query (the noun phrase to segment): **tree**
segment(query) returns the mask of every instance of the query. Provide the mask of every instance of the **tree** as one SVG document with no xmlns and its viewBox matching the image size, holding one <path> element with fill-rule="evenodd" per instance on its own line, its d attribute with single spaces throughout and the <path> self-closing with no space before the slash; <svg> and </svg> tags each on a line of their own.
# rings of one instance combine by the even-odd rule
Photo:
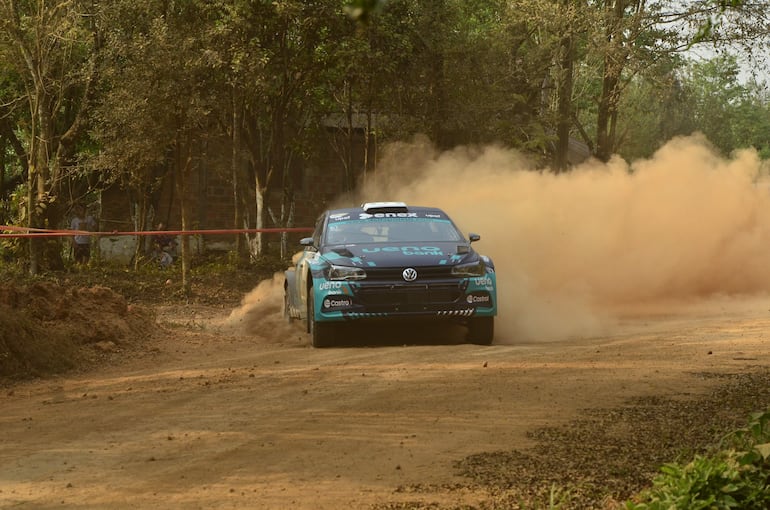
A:
<svg viewBox="0 0 770 510">
<path fill-rule="evenodd" d="M 618 110 L 616 152 L 628 161 L 649 157 L 667 141 L 676 136 L 688 135 L 696 130 L 691 97 L 679 70 L 682 64 L 662 57 L 657 65 L 646 73 L 634 76 L 625 84 Z"/>
<path fill-rule="evenodd" d="M 384 76 L 378 76 L 379 110 L 383 115 L 378 124 L 378 135 L 383 139 L 407 139 L 418 133 L 428 134 L 441 147 L 447 148 L 463 144 L 501 143 L 530 152 L 544 152 L 553 136 L 545 126 L 551 119 L 543 115 L 543 84 L 553 65 L 557 40 L 553 4 L 537 0 L 495 1 L 470 1 L 447 0 L 440 2 L 389 1 L 378 15 L 371 17 L 370 26 L 381 20 L 380 31 L 385 36 L 374 39 L 384 43 L 385 64 Z"/>
<path fill-rule="evenodd" d="M 514 51 L 507 60 L 515 65 L 509 64 L 508 74 L 517 79 L 510 84 L 508 101 L 520 111 L 526 112 L 522 120 L 512 125 L 520 128 L 519 138 L 524 140 L 513 144 L 531 152 L 536 152 L 557 171 L 566 170 L 569 143 L 574 127 L 576 106 L 575 81 L 584 56 L 590 27 L 595 26 L 590 17 L 591 12 L 583 0 L 558 0 L 550 1 L 528 0 L 518 0 L 510 3 L 505 18 L 510 34 L 504 39 Z"/>
<path fill-rule="evenodd" d="M 205 5 L 194 2 L 176 3 L 149 0 L 141 3 L 118 0 L 104 14 L 104 23 L 111 28 L 107 34 L 109 50 L 104 71 L 104 90 L 97 116 L 98 123 L 94 133 L 103 148 L 97 162 L 111 170 L 113 181 L 120 181 L 134 189 L 143 202 L 139 208 L 138 221 L 140 228 L 144 226 L 147 196 L 165 172 L 172 177 L 180 203 L 181 229 L 192 229 L 190 185 L 194 175 L 204 164 L 206 145 L 212 131 L 210 109 L 213 101 L 206 47 L 198 34 L 203 33 L 209 15 Z M 182 283 L 185 293 L 190 289 L 189 273 L 191 253 L 189 236 L 183 236 L 181 245 Z"/>
<path fill-rule="evenodd" d="M 669 20 L 683 15 L 676 12 L 663 12 L 661 4 L 649 4 L 643 0 L 613 0 L 605 3 L 601 19 L 601 31 L 594 34 L 593 46 L 597 59 L 601 59 L 601 87 L 596 109 L 596 133 L 595 156 L 605 161 L 620 149 L 622 134 L 619 128 L 620 110 L 627 88 L 640 76 L 646 76 L 658 81 L 661 77 L 655 71 L 662 69 L 661 62 L 671 62 L 671 56 L 684 47 L 680 34 Z"/>
<path fill-rule="evenodd" d="M 338 2 L 331 0 L 298 1 L 284 0 L 270 3 L 257 3 L 244 13 L 253 30 L 249 43 L 258 48 L 262 59 L 260 79 L 244 90 L 244 144 L 249 157 L 256 198 L 255 205 L 256 229 L 266 228 L 270 217 L 275 225 L 288 226 L 293 225 L 294 183 L 293 167 L 306 155 L 311 135 L 315 133 L 324 112 L 323 103 L 328 103 L 329 90 L 325 76 L 336 64 L 334 58 L 341 23 L 352 23 L 343 13 Z M 280 186 L 282 190 L 280 213 L 271 210 L 267 201 L 273 186 Z M 256 234 L 253 255 L 262 255 L 266 249 L 262 234 Z"/>
<path fill-rule="evenodd" d="M 556 62 L 557 104 L 556 135 L 556 146 L 554 152 L 554 162 L 553 167 L 556 172 L 566 171 L 569 163 L 568 159 L 569 143 L 571 135 L 571 127 L 573 123 L 573 108 L 572 103 L 576 44 L 577 35 L 575 34 L 576 6 L 572 0 L 561 0 L 559 4 L 562 23 L 560 30 L 562 34 L 559 40 Z"/>
<path fill-rule="evenodd" d="M 27 224 L 31 227 L 58 227 L 65 208 L 60 199 L 66 181 L 74 177 L 71 166 L 77 156 L 78 142 L 85 133 L 88 109 L 93 90 L 96 57 L 99 47 L 99 36 L 94 18 L 97 6 L 88 1 L 2 0 L 0 4 L 0 57 L 5 65 L 23 84 L 22 94 L 6 103 L 25 102 L 28 110 L 28 123 L 22 127 L 23 136 L 21 141 L 25 146 L 27 174 Z M 30 273 L 37 274 L 41 264 L 41 243 L 33 238 L 30 242 Z M 46 262 L 55 267 L 62 265 L 58 245 L 54 243 L 52 249 L 46 251 Z"/>
<path fill-rule="evenodd" d="M 253 181 L 248 174 L 248 157 L 244 139 L 245 133 L 246 99 L 264 76 L 265 55 L 256 36 L 257 28 L 254 23 L 250 1 L 224 0 L 212 3 L 214 15 L 204 36 L 209 40 L 209 61 L 217 78 L 214 88 L 224 97 L 229 98 L 229 104 L 222 103 L 213 112 L 230 141 L 230 168 L 234 207 L 233 227 L 237 229 L 251 227 L 254 210 L 250 207 L 254 199 L 250 197 L 249 188 Z M 234 253 L 237 261 L 245 261 L 249 252 L 248 235 L 235 237 Z"/>
<path fill-rule="evenodd" d="M 761 95 L 762 87 L 755 83 L 743 84 L 739 79 L 740 68 L 735 56 L 726 55 L 700 62 L 692 62 L 688 69 L 685 82 L 690 99 L 694 124 L 723 154 L 729 154 L 736 149 L 750 147 L 766 153 L 770 145 L 767 136 L 770 132 L 770 118 L 767 99 Z"/>
<path fill-rule="evenodd" d="M 23 123 L 25 112 L 22 103 L 11 99 L 24 97 L 22 84 L 18 77 L 12 70 L 8 69 L 0 63 L 0 224 L 10 224 L 12 216 L 11 194 L 20 188 L 22 183 L 28 179 L 26 150 L 22 142 L 17 135 L 16 125 Z"/>
</svg>

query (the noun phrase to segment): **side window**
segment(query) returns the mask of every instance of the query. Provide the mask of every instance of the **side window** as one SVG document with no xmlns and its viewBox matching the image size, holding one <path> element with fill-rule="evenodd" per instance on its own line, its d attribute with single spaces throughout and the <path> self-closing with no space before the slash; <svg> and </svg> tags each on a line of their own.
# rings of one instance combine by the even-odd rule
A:
<svg viewBox="0 0 770 510">
<path fill-rule="evenodd" d="M 321 243 L 321 239 L 323 232 L 325 224 L 325 215 L 321 215 L 317 220 L 315 225 L 315 229 L 313 234 L 314 246 L 319 247 Z"/>
</svg>

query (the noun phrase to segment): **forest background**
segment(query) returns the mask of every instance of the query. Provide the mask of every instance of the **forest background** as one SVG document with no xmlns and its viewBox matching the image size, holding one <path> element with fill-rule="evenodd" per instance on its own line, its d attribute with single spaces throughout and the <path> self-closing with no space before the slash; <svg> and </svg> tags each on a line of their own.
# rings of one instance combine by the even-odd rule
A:
<svg viewBox="0 0 770 510">
<path fill-rule="evenodd" d="M 537 160 L 540 171 L 567 172 L 576 150 L 605 162 L 616 154 L 628 160 L 649 156 L 670 138 L 700 132 L 724 155 L 740 148 L 755 148 L 763 159 L 770 157 L 770 107 L 763 63 L 770 44 L 770 15 L 764 2 L 704 0 L 389 0 L 385 1 L 301 0 L 0 0 L 0 224 L 46 229 L 65 228 L 74 204 L 100 201 L 103 190 L 118 187 L 129 197 L 135 230 L 153 229 L 148 216 L 164 183 L 172 182 L 178 194 L 181 230 L 191 229 L 196 206 L 188 187 L 203 164 L 219 173 L 231 187 L 232 221 L 221 228 L 295 227 L 296 183 L 308 168 L 317 167 L 321 150 L 335 155 L 321 167 L 340 195 L 377 172 L 377 156 L 386 144 L 425 135 L 438 150 L 499 143 Z M 0 239 L 1 264 L 21 264 L 32 273 L 64 267 L 62 238 Z M 240 260 L 253 260 L 278 247 L 255 234 L 235 237 L 232 253 Z M 183 275 L 191 262 L 186 236 L 181 248 Z M 283 236 L 279 254 L 288 255 Z"/>
</svg>

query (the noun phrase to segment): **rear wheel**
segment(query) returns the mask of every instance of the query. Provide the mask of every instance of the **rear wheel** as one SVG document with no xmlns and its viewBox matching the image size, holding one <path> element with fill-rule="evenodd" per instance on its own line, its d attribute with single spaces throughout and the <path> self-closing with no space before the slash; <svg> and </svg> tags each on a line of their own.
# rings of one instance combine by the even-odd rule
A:
<svg viewBox="0 0 770 510">
<path fill-rule="evenodd" d="M 290 307 L 289 294 L 288 287 L 284 286 L 284 301 L 283 312 L 284 320 L 291 325 L 292 319 L 290 312 Z"/>
<path fill-rule="evenodd" d="M 483 345 L 491 345 L 494 337 L 494 317 L 473 317 L 468 322 L 468 328 L 467 341 L 474 344 Z"/>
<path fill-rule="evenodd" d="M 314 311 L 314 298 L 312 286 L 308 291 L 308 295 L 307 304 L 308 302 L 307 319 L 308 331 L 310 334 L 313 347 L 319 348 L 328 347 L 334 344 L 334 340 L 335 328 L 333 324 L 320 322 L 315 322 Z"/>
</svg>

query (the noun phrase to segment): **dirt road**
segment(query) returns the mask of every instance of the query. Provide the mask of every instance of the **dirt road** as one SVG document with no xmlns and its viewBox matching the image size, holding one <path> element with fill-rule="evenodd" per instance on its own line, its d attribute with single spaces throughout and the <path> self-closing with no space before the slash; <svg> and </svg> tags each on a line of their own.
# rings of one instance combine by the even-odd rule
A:
<svg viewBox="0 0 770 510">
<path fill-rule="evenodd" d="M 314 350 L 300 328 L 286 326 L 276 319 L 224 321 L 227 310 L 212 308 L 159 309 L 159 320 L 166 332 L 139 350 L 116 351 L 122 363 L 82 375 L 18 385 L 3 393 L 0 427 L 0 508 L 168 509 L 278 508 L 309 509 L 370 508 L 450 508 L 459 504 L 477 505 L 494 497 L 489 490 L 459 475 L 456 463 L 481 452 L 528 451 L 535 442 L 527 433 L 545 426 L 563 426 L 588 409 L 616 407 L 632 398 L 654 396 L 691 400 L 718 386 L 720 379 L 702 374 L 741 374 L 770 366 L 766 335 L 770 324 L 770 299 L 755 299 L 678 315 L 628 318 L 612 335 L 555 342 L 499 344 L 487 347 L 460 344 L 453 329 L 384 331 L 373 337 L 366 331 L 350 332 L 356 338 L 367 338 L 367 346 Z"/>
</svg>

